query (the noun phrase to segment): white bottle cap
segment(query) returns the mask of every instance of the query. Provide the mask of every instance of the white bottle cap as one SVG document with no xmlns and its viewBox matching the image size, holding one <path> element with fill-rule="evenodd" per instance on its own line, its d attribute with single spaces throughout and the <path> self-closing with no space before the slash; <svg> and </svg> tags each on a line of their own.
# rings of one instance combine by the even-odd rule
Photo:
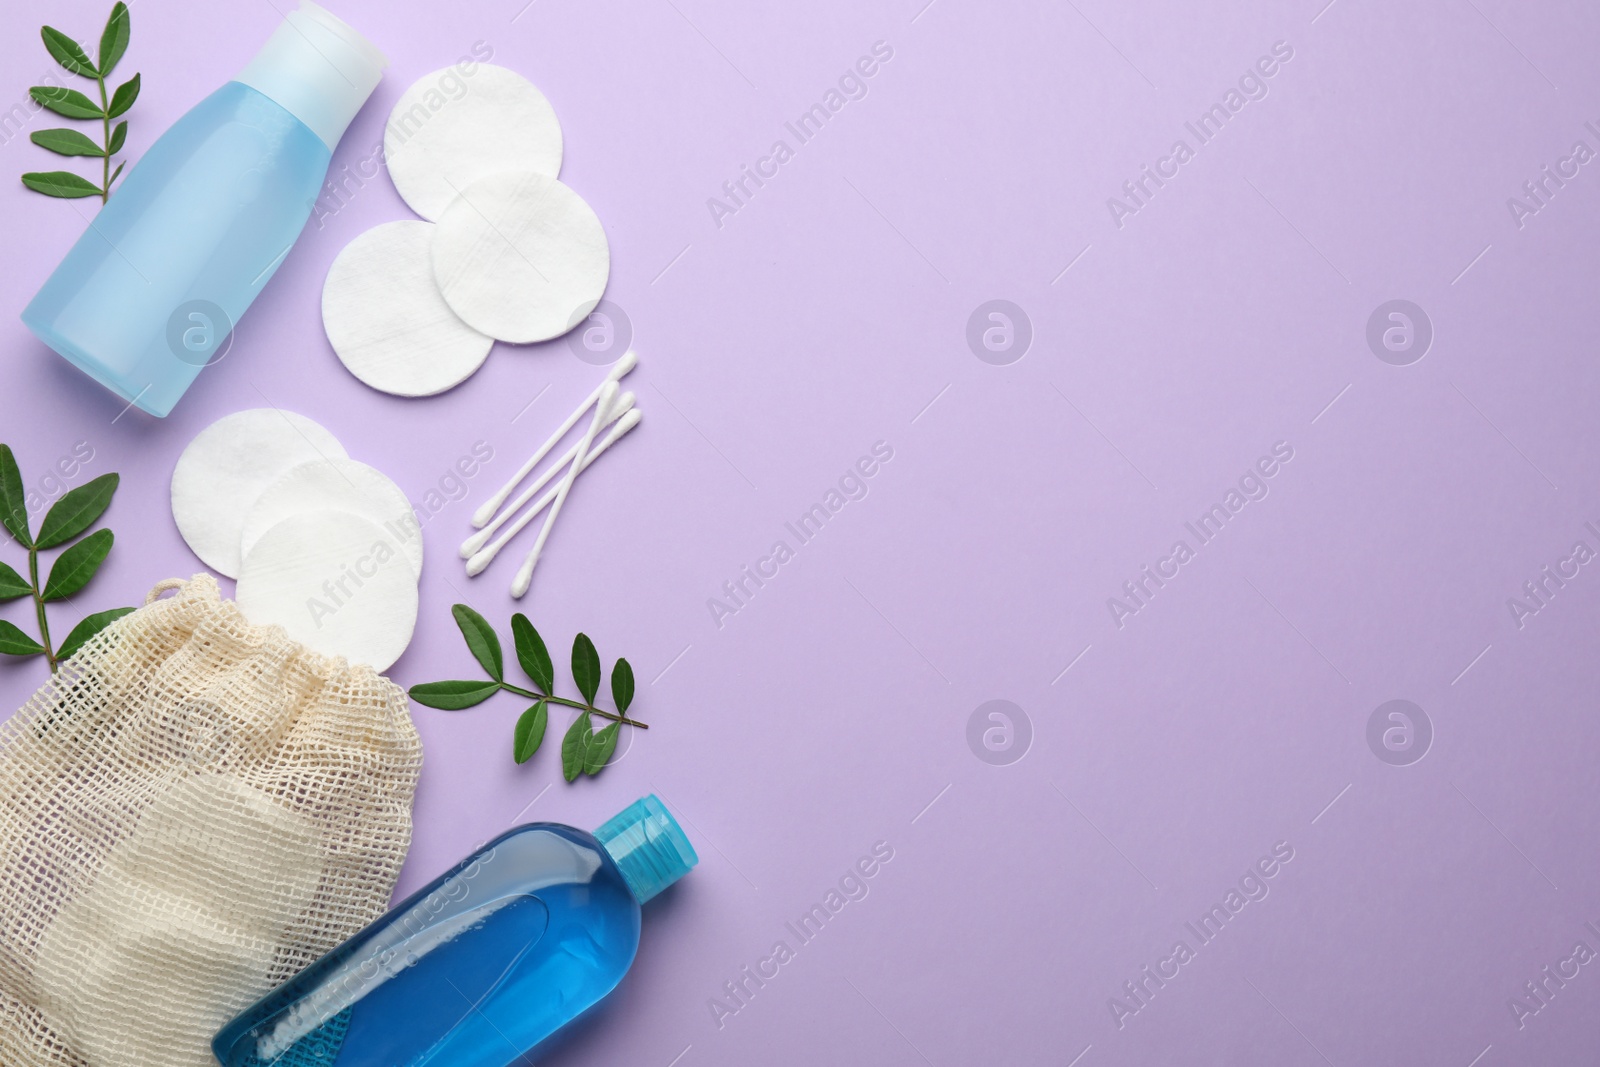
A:
<svg viewBox="0 0 1600 1067">
<path fill-rule="evenodd" d="M 267 96 L 299 119 L 333 150 L 380 80 L 387 61 L 383 54 L 350 26 L 310 0 L 301 0 L 299 9 L 290 13 L 255 57 L 235 79 Z"/>
</svg>

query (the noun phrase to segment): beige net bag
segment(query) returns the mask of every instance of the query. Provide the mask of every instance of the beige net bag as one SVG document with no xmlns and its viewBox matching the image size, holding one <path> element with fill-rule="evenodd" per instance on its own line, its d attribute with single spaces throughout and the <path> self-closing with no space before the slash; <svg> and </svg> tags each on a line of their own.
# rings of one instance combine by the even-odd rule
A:
<svg viewBox="0 0 1600 1067">
<path fill-rule="evenodd" d="M 312 653 L 275 627 L 253 628 L 208 576 L 158 586 L 144 608 L 115 622 L 69 661 L 0 731 L 0 1066 L 214 1067 L 208 1040 L 230 1018 L 384 911 L 409 844 L 411 805 L 422 756 L 403 691 L 370 669 Z"/>
</svg>

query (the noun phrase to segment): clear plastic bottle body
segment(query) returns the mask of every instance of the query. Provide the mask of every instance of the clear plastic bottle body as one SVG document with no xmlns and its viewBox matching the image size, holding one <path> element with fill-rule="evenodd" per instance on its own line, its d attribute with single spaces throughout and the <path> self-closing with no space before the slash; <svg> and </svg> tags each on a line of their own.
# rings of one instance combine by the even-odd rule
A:
<svg viewBox="0 0 1600 1067">
<path fill-rule="evenodd" d="M 616 862 L 594 835 L 558 823 L 522 825 L 497 838 L 231 1022 L 213 1040 L 213 1051 L 226 1067 L 507 1067 L 611 992 L 631 965 L 639 943 L 641 908 Z"/>
<path fill-rule="evenodd" d="M 151 414 L 165 417 L 207 363 L 214 360 L 232 329 L 276 271 L 302 231 L 326 176 L 331 156 L 329 145 L 295 116 L 257 90 L 235 81 L 225 85 L 183 116 L 155 142 L 118 185 L 112 196 L 23 313 L 23 321 L 39 338 L 112 391 Z"/>
</svg>

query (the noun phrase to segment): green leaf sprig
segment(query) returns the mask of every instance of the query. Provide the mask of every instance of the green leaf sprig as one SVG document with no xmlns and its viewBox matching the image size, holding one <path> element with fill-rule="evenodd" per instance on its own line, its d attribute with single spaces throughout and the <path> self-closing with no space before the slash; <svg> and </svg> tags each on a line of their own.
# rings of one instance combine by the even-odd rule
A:
<svg viewBox="0 0 1600 1067">
<path fill-rule="evenodd" d="M 519 718 L 513 735 L 513 756 L 518 765 L 527 762 L 540 747 L 547 729 L 549 704 L 571 707 L 580 711 L 567 730 L 561 743 L 562 773 L 569 783 L 582 774 L 597 775 L 616 751 L 620 728 L 625 725 L 648 730 L 647 725 L 626 715 L 635 693 L 633 670 L 627 660 L 619 658 L 611 671 L 610 683 L 615 713 L 594 705 L 603 673 L 601 660 L 590 638 L 580 632 L 574 640 L 571 663 L 573 678 L 583 698 L 582 702 L 554 695 L 554 667 L 545 642 L 524 614 L 514 614 L 510 621 L 516 658 L 537 691 L 531 691 L 506 681 L 502 645 L 496 632 L 482 616 L 467 605 L 457 604 L 451 610 L 471 653 L 490 678 L 486 681 L 445 681 L 415 685 L 409 691 L 410 698 L 425 706 L 443 710 L 459 710 L 476 706 L 502 690 L 535 701 Z M 598 731 L 593 728 L 593 717 L 612 720 Z"/>
<path fill-rule="evenodd" d="M 131 25 L 128 6 L 119 0 L 114 6 L 100 38 L 97 57 L 93 62 L 81 46 L 69 36 L 47 25 L 40 30 L 43 42 L 50 55 L 69 72 L 97 82 L 99 103 L 79 91 L 57 86 L 35 86 L 29 90 L 31 98 L 40 105 L 70 119 L 99 120 L 103 139 L 98 144 L 80 131 L 64 127 L 37 131 L 29 136 L 35 144 L 61 156 L 101 158 L 103 164 L 100 185 L 70 171 L 33 172 L 22 174 L 23 185 L 45 195 L 61 198 L 99 197 L 106 202 L 126 163 L 119 163 L 113 173 L 110 161 L 125 145 L 128 121 L 113 122 L 129 111 L 140 93 L 140 77 L 138 73 L 108 94 L 107 80 L 126 51 L 130 39 Z"/>
<path fill-rule="evenodd" d="M 0 524 L 28 554 L 28 578 L 0 561 L 0 603 L 32 596 L 39 630 L 38 641 L 10 622 L 0 620 L 0 654 L 16 657 L 46 656 L 52 672 L 109 624 L 135 609 L 118 608 L 91 614 L 75 626 L 58 648 L 52 647 L 45 604 L 67 600 L 82 590 L 98 571 L 115 542 L 110 528 L 88 532 L 109 507 L 120 478 L 114 473 L 101 476 L 65 493 L 48 511 L 36 536 L 30 526 L 24 485 L 11 447 L 0 443 Z M 43 585 L 40 581 L 40 552 L 63 547 Z"/>
</svg>

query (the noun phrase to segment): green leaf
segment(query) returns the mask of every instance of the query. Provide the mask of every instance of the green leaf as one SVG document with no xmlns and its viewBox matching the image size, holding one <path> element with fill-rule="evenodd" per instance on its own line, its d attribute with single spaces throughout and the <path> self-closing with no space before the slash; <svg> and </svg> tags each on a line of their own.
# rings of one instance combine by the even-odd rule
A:
<svg viewBox="0 0 1600 1067">
<path fill-rule="evenodd" d="M 140 75 L 136 73 L 134 77 L 117 88 L 112 96 L 106 115 L 114 119 L 126 113 L 132 106 L 138 97 L 140 89 Z"/>
<path fill-rule="evenodd" d="M 612 722 L 593 735 L 587 745 L 584 770 L 590 776 L 596 775 L 607 763 L 617 747 L 620 723 Z"/>
<path fill-rule="evenodd" d="M 43 521 L 37 545 L 41 549 L 52 548 L 71 540 L 88 529 L 104 514 L 119 484 L 119 475 L 112 473 L 98 477 L 68 492 L 53 505 Z"/>
<path fill-rule="evenodd" d="M 100 146 L 79 131 L 61 128 L 37 131 L 30 135 L 30 140 L 37 145 L 57 154 L 65 156 L 82 156 L 101 157 L 106 153 Z"/>
<path fill-rule="evenodd" d="M 516 763 L 521 764 L 527 762 L 537 750 L 542 742 L 547 726 L 547 702 L 541 699 L 533 706 L 523 713 L 516 725 L 514 737 L 514 758 Z"/>
<path fill-rule="evenodd" d="M 81 198 L 101 195 L 102 189 L 78 175 L 63 171 L 54 172 L 30 172 L 22 175 L 22 182 L 28 188 L 52 197 L 65 198 Z"/>
<path fill-rule="evenodd" d="M 575 637 L 572 653 L 572 671 L 575 682 L 589 704 L 593 704 L 602 675 L 601 663 L 592 641 L 582 632 Z"/>
<path fill-rule="evenodd" d="M 81 621 L 68 635 L 61 645 L 57 653 L 58 660 L 63 660 L 71 656 L 93 637 L 114 621 L 135 611 L 133 607 L 123 607 L 92 614 Z"/>
<path fill-rule="evenodd" d="M 0 522 L 23 547 L 30 548 L 34 546 L 29 529 L 25 491 L 20 472 L 13 453 L 8 445 L 0 444 Z"/>
<path fill-rule="evenodd" d="M 10 622 L 0 620 L 0 654 L 19 657 L 43 654 L 46 649 Z"/>
<path fill-rule="evenodd" d="M 452 613 L 470 650 L 489 676 L 497 682 L 502 682 L 504 674 L 503 655 L 499 639 L 493 628 L 480 614 L 465 604 L 457 604 L 452 607 Z"/>
<path fill-rule="evenodd" d="M 45 25 L 40 32 L 45 46 L 53 58 L 63 67 L 74 74 L 92 78 L 97 77 L 97 72 L 88 56 L 77 42 L 60 31 Z"/>
<path fill-rule="evenodd" d="M 105 189 L 106 194 L 109 195 L 110 189 L 122 172 L 126 165 L 126 161 L 120 163 L 112 173 L 107 181 Z"/>
<path fill-rule="evenodd" d="M 131 33 L 131 22 L 127 5 L 120 0 L 114 6 L 100 40 L 98 54 L 100 77 L 108 77 L 127 49 Z"/>
<path fill-rule="evenodd" d="M 562 744 L 562 763 L 565 780 L 571 782 L 583 771 L 586 763 L 587 751 L 592 736 L 591 717 L 589 712 L 584 712 L 574 721 L 565 734 Z"/>
<path fill-rule="evenodd" d="M 540 690 L 548 694 L 554 689 L 553 663 L 547 648 L 541 637 L 525 615 L 518 613 L 513 615 L 511 623 L 516 655 L 523 670 Z"/>
<path fill-rule="evenodd" d="M 125 119 L 113 129 L 108 146 L 106 150 L 106 155 L 114 155 L 122 149 L 126 140 L 128 123 Z"/>
<path fill-rule="evenodd" d="M 619 714 L 625 714 L 633 698 L 635 691 L 635 681 L 631 666 L 625 658 L 620 658 L 614 666 L 611 676 L 611 689 L 616 708 Z"/>
<path fill-rule="evenodd" d="M 77 593 L 91 580 L 112 548 L 114 536 L 110 529 L 101 529 L 68 548 L 59 556 L 50 571 L 42 596 L 46 602 L 66 599 Z"/>
<path fill-rule="evenodd" d="M 31 584 L 9 566 L 0 561 L 0 602 L 9 601 L 32 594 Z"/>
<path fill-rule="evenodd" d="M 36 86 L 29 89 L 30 96 L 40 105 L 67 117 L 82 119 L 105 117 L 102 110 L 81 92 L 60 87 L 46 86 Z"/>
<path fill-rule="evenodd" d="M 442 710 L 460 710 L 482 703 L 501 689 L 500 682 L 464 681 L 443 681 L 416 685 L 410 688 L 409 695 L 411 699 L 425 706 Z"/>
</svg>

